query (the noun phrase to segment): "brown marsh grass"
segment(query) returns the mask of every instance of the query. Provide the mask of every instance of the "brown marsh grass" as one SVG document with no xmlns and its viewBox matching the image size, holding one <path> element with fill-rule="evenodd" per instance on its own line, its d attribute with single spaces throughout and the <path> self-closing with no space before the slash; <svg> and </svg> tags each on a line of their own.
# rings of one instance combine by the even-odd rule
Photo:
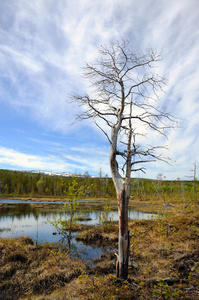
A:
<svg viewBox="0 0 199 300">
<path fill-rule="evenodd" d="M 94 268 L 89 268 L 83 261 L 71 259 L 67 252 L 61 251 L 58 244 L 51 244 L 35 245 L 31 239 L 26 237 L 11 239 L 0 239 L 0 299 L 54 299 L 58 300 L 67 299 L 145 299 L 199 299 L 199 207 L 195 204 L 187 204 L 175 202 L 169 210 L 162 209 L 153 219 L 130 221 L 129 226 L 131 241 L 130 252 L 129 275 L 128 281 L 118 280 L 115 276 L 115 253 L 108 253 L 95 263 Z M 116 223 L 106 227 L 82 229 L 81 239 L 90 244 L 95 243 L 99 240 L 115 247 L 117 243 L 117 228 Z"/>
</svg>

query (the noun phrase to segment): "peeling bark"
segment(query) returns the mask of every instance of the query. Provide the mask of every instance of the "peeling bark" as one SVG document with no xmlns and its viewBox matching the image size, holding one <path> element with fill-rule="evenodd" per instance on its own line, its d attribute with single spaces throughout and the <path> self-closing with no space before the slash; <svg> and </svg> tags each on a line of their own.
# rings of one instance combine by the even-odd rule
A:
<svg viewBox="0 0 199 300">
<path fill-rule="evenodd" d="M 122 193 L 117 194 L 118 207 L 119 215 L 119 229 L 118 250 L 118 262 L 116 267 L 118 275 L 117 276 L 122 279 L 127 279 L 128 275 L 128 270 L 129 250 L 129 241 L 128 220 L 128 198 L 127 198 L 125 189 L 124 189 L 120 192 Z"/>
</svg>

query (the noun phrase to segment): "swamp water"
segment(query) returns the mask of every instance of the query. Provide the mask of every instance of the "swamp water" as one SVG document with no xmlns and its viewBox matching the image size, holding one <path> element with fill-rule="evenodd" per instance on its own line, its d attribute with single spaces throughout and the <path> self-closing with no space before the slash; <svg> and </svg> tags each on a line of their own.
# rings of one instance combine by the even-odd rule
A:
<svg viewBox="0 0 199 300">
<path fill-rule="evenodd" d="M 56 233 L 56 230 L 47 220 L 53 221 L 53 214 L 58 218 L 63 217 L 63 202 L 33 202 L 29 200 L 25 202 L 21 200 L 0 199 L 0 205 L 3 204 L 0 208 L 0 238 L 13 237 L 18 237 L 26 234 L 38 243 L 50 242 L 48 243 L 59 242 L 67 247 L 68 240 Z M 105 253 L 110 249 L 107 247 L 89 246 L 75 240 L 76 233 L 72 233 L 70 241 L 70 249 L 73 254 L 85 260 L 90 264 L 92 264 L 93 260 L 101 257 Z M 98 217 L 102 215 L 104 202 L 98 201 L 94 201 L 80 201 L 79 209 L 81 210 L 81 215 L 90 220 L 78 221 L 83 224 L 96 226 L 100 223 Z M 146 219 L 151 217 L 151 214 L 138 212 L 132 209 L 129 209 L 129 219 Z M 108 213 L 108 218 L 112 217 L 114 221 L 118 220 L 118 211 L 115 209 Z M 70 217 L 69 211 L 65 211 L 65 219 Z"/>
</svg>

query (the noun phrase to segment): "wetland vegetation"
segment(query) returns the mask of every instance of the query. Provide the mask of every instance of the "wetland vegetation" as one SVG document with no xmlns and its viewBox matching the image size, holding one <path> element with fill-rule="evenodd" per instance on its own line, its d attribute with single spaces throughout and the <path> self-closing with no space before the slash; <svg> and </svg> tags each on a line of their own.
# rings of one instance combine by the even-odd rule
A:
<svg viewBox="0 0 199 300">
<path fill-rule="evenodd" d="M 105 252 L 98 257 L 93 259 L 93 264 L 89 263 L 78 255 L 70 255 L 69 248 L 57 242 L 36 243 L 31 237 L 25 236 L 12 238 L 8 237 L 0 238 L 0 299 L 81 299 L 190 299 L 199 299 L 199 212 L 198 197 L 198 182 L 165 181 L 139 180 L 135 178 L 136 190 L 132 184 L 132 196 L 129 206 L 143 212 L 154 213 L 154 218 L 150 219 L 129 220 L 130 240 L 130 251 L 129 274 L 128 280 L 122 281 L 116 278 L 115 266 L 118 237 L 118 225 L 116 221 L 104 218 L 100 225 L 96 226 L 78 221 L 73 224 L 73 231 L 77 231 L 74 239 L 86 246 L 95 247 L 99 246 L 107 247 Z M 106 210 L 106 198 L 101 197 L 98 203 Z M 113 194 L 109 202 L 111 206 L 116 208 L 117 204 Z M 2 203 L 0 214 L 9 207 Z M 42 212 L 47 204 L 44 203 L 43 208 L 36 208 L 37 211 Z M 80 204 L 80 211 L 84 208 L 86 201 Z M 96 205 L 91 200 L 90 204 L 93 209 Z M 54 202 L 47 205 L 58 205 Z M 91 178 L 83 179 L 88 182 Z M 28 173 L 23 176 L 32 176 Z"/>
</svg>

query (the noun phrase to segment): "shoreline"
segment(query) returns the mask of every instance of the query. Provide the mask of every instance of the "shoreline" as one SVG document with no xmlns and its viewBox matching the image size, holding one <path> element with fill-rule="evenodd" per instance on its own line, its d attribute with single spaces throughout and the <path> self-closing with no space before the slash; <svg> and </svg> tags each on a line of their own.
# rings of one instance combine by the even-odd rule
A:
<svg viewBox="0 0 199 300">
<path fill-rule="evenodd" d="M 146 200 L 148 201 L 142 201 L 138 199 L 134 199 L 133 201 L 132 197 L 129 201 L 129 208 L 131 208 L 137 211 L 144 213 L 152 213 L 156 214 L 160 211 L 169 210 L 175 208 L 175 204 L 173 203 L 168 203 L 165 205 L 160 201 L 156 199 Z M 15 196 L 6 197 L 0 196 L 0 199 L 15 200 L 19 200 L 24 201 L 25 204 L 27 202 L 25 201 L 30 201 L 34 203 L 47 202 L 53 203 L 62 202 L 63 204 L 68 202 L 71 200 L 68 198 L 61 198 L 39 197 L 22 197 L 18 196 L 14 197 Z M 97 202 L 102 205 L 105 205 L 107 198 L 96 198 L 88 197 L 90 198 L 86 198 L 80 199 L 80 200 L 82 204 L 87 202 L 91 204 L 91 205 Z M 116 209 L 118 205 L 117 200 L 112 198 L 113 199 L 109 199 L 111 207 Z M 0 206 L 2 207 L 4 204 Z"/>
<path fill-rule="evenodd" d="M 17 293 L 20 299 L 44 299 L 52 300 L 57 299 L 61 300 L 68 299 L 112 299 L 115 295 L 119 299 L 129 298 L 142 299 L 156 299 L 160 295 L 164 297 L 168 295 L 167 299 L 198 299 L 199 291 L 199 262 L 198 239 L 199 235 L 198 222 L 198 208 L 188 207 L 183 211 L 177 211 L 170 215 L 165 216 L 161 219 L 157 218 L 152 220 L 134 220 L 128 225 L 131 233 L 130 246 L 129 274 L 127 282 L 116 278 L 115 265 L 115 254 L 110 250 L 106 255 L 95 261 L 95 266 L 91 268 L 82 260 L 77 257 L 71 258 L 65 248 L 61 249 L 58 244 L 48 243 L 41 245 L 34 244 L 31 238 L 27 236 L 21 236 L 17 238 L 10 238 L 0 239 L 0 262 L 2 281 L 0 285 L 0 294 L 6 299 L 10 299 L 10 294 L 14 298 Z M 111 245 L 116 242 L 117 230 L 114 225 L 106 228 L 101 227 L 82 230 L 81 240 L 90 245 L 107 241 L 107 237 Z"/>
<path fill-rule="evenodd" d="M 67 198 L 58 198 L 42 197 L 32 197 L 14 196 L 0 196 L 0 199 L 15 200 L 20 200 L 24 201 L 24 202 L 29 200 L 34 202 L 38 201 L 37 202 L 43 201 L 50 202 L 67 202 L 71 199 Z M 94 198 L 96 199 L 90 198 L 84 198 L 80 200 L 83 201 L 92 201 L 90 200 L 97 201 L 104 201 L 107 199 L 103 198 Z"/>
</svg>

